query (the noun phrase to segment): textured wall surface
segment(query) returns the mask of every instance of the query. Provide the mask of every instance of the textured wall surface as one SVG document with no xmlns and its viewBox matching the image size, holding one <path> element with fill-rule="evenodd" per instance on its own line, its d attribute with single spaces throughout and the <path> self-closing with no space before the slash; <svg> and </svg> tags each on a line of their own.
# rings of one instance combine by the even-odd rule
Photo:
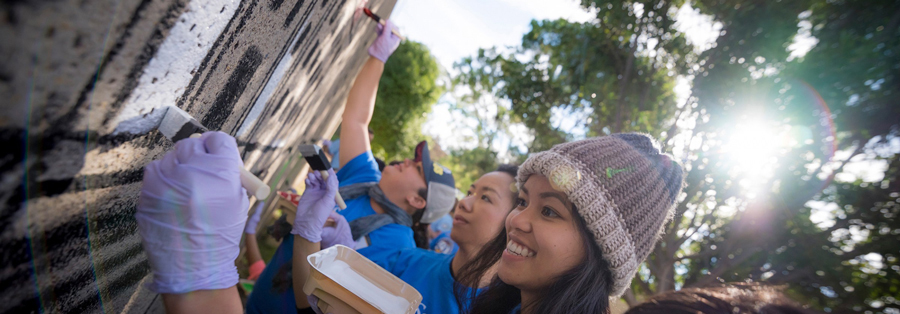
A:
<svg viewBox="0 0 900 314">
<path fill-rule="evenodd" d="M 296 157 L 291 147 L 330 136 L 336 128 L 347 92 L 366 55 L 365 47 L 374 39 L 373 24 L 367 19 L 351 24 L 355 0 L 96 0 L 14 1 L 0 2 L 0 143 L 3 147 L 0 170 L 0 313 L 62 312 L 69 313 L 122 312 L 137 313 L 160 312 L 158 297 L 141 286 L 150 270 L 136 231 L 134 216 L 144 166 L 173 147 L 156 131 L 143 135 L 112 135 L 113 129 L 163 106 L 178 105 L 213 130 L 220 130 L 237 136 L 246 167 L 276 187 L 283 184 L 285 165 Z M 395 0 L 374 0 L 368 5 L 381 16 L 389 16 Z"/>
</svg>

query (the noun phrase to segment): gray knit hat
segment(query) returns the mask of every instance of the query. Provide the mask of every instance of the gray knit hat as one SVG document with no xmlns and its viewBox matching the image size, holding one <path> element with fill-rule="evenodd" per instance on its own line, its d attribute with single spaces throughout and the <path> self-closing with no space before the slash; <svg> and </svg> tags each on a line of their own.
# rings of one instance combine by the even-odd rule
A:
<svg viewBox="0 0 900 314">
<path fill-rule="evenodd" d="M 619 296 L 625 292 L 638 268 L 652 250 L 663 231 L 664 223 L 672 217 L 676 198 L 682 191 L 682 167 L 668 155 L 661 152 L 657 143 L 646 134 L 628 133 L 586 139 L 557 145 L 547 151 L 531 155 L 519 169 L 517 179 L 520 189 L 531 174 L 541 174 L 547 177 L 553 187 L 565 193 L 580 215 L 585 220 L 612 272 L 612 296 Z"/>
</svg>

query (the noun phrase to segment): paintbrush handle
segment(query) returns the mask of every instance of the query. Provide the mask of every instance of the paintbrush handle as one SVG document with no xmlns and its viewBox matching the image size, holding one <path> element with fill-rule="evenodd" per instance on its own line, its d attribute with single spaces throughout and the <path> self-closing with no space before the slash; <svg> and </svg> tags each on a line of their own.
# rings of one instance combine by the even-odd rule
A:
<svg viewBox="0 0 900 314">
<path fill-rule="evenodd" d="M 401 41 L 404 41 L 405 39 L 397 30 L 392 28 L 391 30 L 394 35 L 398 37 Z M 385 20 L 381 19 L 379 19 L 379 22 L 382 26 L 387 27 Z"/>
<path fill-rule="evenodd" d="M 271 188 L 253 174 L 244 168 L 242 166 L 240 176 L 241 185 L 252 195 L 256 196 L 257 200 L 266 200 L 271 192 Z"/>
<path fill-rule="evenodd" d="M 341 210 L 346 209 L 346 205 L 339 192 L 338 191 L 335 195 L 335 199 L 336 203 Z M 328 180 L 327 179 L 329 175 L 327 171 L 325 170 L 319 170 L 319 172 L 322 176 L 324 180 Z"/>
</svg>

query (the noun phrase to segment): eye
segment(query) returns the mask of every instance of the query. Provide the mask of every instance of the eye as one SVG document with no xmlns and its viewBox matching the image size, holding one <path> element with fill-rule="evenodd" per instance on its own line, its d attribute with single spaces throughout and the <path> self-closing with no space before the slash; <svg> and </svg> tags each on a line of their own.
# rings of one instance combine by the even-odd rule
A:
<svg viewBox="0 0 900 314">
<path fill-rule="evenodd" d="M 492 202 L 489 197 L 486 196 L 488 195 L 483 195 L 482 194 L 481 199 L 489 203 L 493 203 Z"/>
<path fill-rule="evenodd" d="M 524 198 L 518 197 L 516 200 L 516 207 L 527 207 L 527 203 Z"/>
<path fill-rule="evenodd" d="M 543 207 L 541 210 L 541 215 L 552 218 L 560 217 L 554 210 L 549 207 Z"/>
<path fill-rule="evenodd" d="M 471 190 L 467 191 L 467 192 L 466 196 L 470 196 L 474 194 L 473 193 L 472 190 Z"/>
</svg>

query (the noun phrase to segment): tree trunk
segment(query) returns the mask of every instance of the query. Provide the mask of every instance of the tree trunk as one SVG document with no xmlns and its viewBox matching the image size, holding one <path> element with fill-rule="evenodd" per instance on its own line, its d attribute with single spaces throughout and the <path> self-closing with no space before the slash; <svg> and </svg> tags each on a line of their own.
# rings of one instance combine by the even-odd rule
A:
<svg viewBox="0 0 900 314">
<path fill-rule="evenodd" d="M 637 43 L 634 43 L 633 47 L 630 49 L 628 58 L 626 62 L 625 69 L 622 75 L 622 79 L 620 81 L 620 85 L 618 93 L 618 101 L 615 119 L 615 124 L 612 133 L 618 133 L 622 131 L 623 113 L 626 101 L 626 92 L 630 79 L 635 57 L 635 52 L 637 47 Z"/>
</svg>

